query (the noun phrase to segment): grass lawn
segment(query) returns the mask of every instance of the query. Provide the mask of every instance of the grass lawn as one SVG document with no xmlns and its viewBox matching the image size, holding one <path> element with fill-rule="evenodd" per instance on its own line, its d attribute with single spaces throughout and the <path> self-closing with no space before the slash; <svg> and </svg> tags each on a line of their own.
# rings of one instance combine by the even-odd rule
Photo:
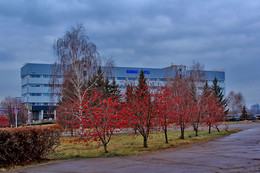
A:
<svg viewBox="0 0 260 173">
<path fill-rule="evenodd" d="M 129 134 L 115 134 L 108 145 L 108 149 L 109 153 L 106 154 L 104 151 L 103 146 L 101 146 L 97 143 L 92 143 L 87 146 L 83 146 L 83 144 L 75 144 L 69 142 L 74 138 L 68 137 L 61 137 L 61 145 L 56 148 L 55 152 L 51 153 L 48 157 L 48 161 L 44 161 L 39 163 L 32 163 L 31 165 L 23 166 L 16 166 L 8 168 L 0 168 L 0 172 L 4 171 L 8 171 L 21 168 L 35 165 L 44 164 L 49 161 L 59 160 L 63 160 L 77 158 L 92 158 L 103 157 L 126 156 L 135 155 L 152 152 L 164 150 L 165 149 L 181 147 L 186 145 L 195 144 L 208 141 L 216 138 L 229 135 L 229 134 L 238 132 L 240 130 L 230 130 L 227 132 L 222 129 L 220 133 L 214 130 L 209 135 L 207 130 L 203 131 L 200 131 L 198 137 L 195 137 L 194 131 L 185 131 L 185 139 L 179 139 L 180 133 L 179 131 L 168 131 L 168 137 L 169 143 L 166 145 L 164 135 L 162 132 L 158 133 L 154 133 L 149 137 L 148 142 L 148 148 L 143 148 L 143 139 L 141 135 Z"/>
<path fill-rule="evenodd" d="M 87 146 L 83 146 L 83 144 L 75 144 L 69 142 L 74 138 L 68 137 L 62 137 L 60 146 L 56 148 L 55 152 L 50 154 L 49 159 L 54 160 L 59 160 L 77 158 L 91 158 L 102 157 L 125 156 L 136 155 L 150 152 L 159 151 L 165 149 L 178 147 L 191 144 L 194 144 L 211 140 L 219 137 L 228 135 L 232 133 L 238 132 L 238 130 L 231 130 L 227 132 L 223 130 L 220 132 L 214 131 L 210 134 L 206 131 L 200 131 L 198 137 L 195 137 L 195 133 L 192 131 L 185 131 L 185 139 L 179 139 L 180 133 L 179 131 L 169 131 L 168 134 L 169 143 L 167 145 L 165 142 L 164 133 L 154 133 L 149 137 L 148 142 L 148 148 L 143 148 L 143 139 L 141 135 L 129 134 L 115 134 L 108 145 L 108 149 L 109 153 L 106 154 L 103 147 L 96 143 L 92 143 Z"/>
<path fill-rule="evenodd" d="M 220 124 L 243 124 L 254 123 L 251 121 L 229 121 L 225 122 L 221 122 Z"/>
</svg>

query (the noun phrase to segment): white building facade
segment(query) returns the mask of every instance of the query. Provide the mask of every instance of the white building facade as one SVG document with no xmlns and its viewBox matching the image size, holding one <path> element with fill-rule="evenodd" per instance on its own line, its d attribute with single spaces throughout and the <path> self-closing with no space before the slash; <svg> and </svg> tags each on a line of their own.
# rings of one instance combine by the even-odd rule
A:
<svg viewBox="0 0 260 173">
<path fill-rule="evenodd" d="M 21 92 L 23 101 L 25 102 L 29 110 L 32 115 L 33 120 L 37 121 L 43 119 L 56 119 L 56 106 L 58 99 L 56 95 L 51 92 L 51 88 L 50 79 L 51 79 L 53 64 L 42 64 L 26 63 L 21 69 Z M 190 71 L 186 69 L 186 66 L 182 65 L 173 65 L 164 69 L 158 68 L 148 68 L 126 67 L 115 67 L 111 69 L 111 76 L 107 78 L 111 81 L 115 78 L 116 82 L 119 86 L 119 90 L 125 90 L 125 84 L 131 82 L 137 84 L 139 74 L 142 69 L 148 82 L 149 81 L 159 85 L 164 85 L 167 77 L 176 75 L 177 70 L 179 74 L 184 76 L 189 75 Z M 204 71 L 205 75 L 205 80 L 207 80 L 209 85 L 211 85 L 215 77 L 219 80 L 219 84 L 225 94 L 225 71 Z M 62 83 L 62 74 L 58 74 L 57 77 Z"/>
</svg>

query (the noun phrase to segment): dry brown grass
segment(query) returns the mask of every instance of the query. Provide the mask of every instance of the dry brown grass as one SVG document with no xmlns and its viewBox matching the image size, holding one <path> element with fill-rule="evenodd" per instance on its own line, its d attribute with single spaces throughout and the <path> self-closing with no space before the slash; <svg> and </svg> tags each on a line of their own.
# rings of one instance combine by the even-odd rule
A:
<svg viewBox="0 0 260 173">
<path fill-rule="evenodd" d="M 76 144 L 69 142 L 74 139 L 70 137 L 62 137 L 61 141 L 61 145 L 57 148 L 55 152 L 50 155 L 50 159 L 55 160 L 67 159 L 76 158 L 89 158 L 104 157 L 123 156 L 136 155 L 150 152 L 159 151 L 164 149 L 180 147 L 185 145 L 194 144 L 207 141 L 223 136 L 228 135 L 231 133 L 237 132 L 237 130 L 233 130 L 228 132 L 224 131 L 218 132 L 214 131 L 210 134 L 206 131 L 199 132 L 199 136 L 195 137 L 194 131 L 189 131 L 185 132 L 185 139 L 179 139 L 180 133 L 176 131 L 170 131 L 168 134 L 169 143 L 167 144 L 165 143 L 164 134 L 162 133 L 153 133 L 148 141 L 148 148 L 143 148 L 142 136 L 133 134 L 129 135 L 130 134 L 118 134 L 114 135 L 108 145 L 108 149 L 109 153 L 104 153 L 103 146 L 97 143 L 92 143 L 86 147 L 82 144 Z"/>
</svg>

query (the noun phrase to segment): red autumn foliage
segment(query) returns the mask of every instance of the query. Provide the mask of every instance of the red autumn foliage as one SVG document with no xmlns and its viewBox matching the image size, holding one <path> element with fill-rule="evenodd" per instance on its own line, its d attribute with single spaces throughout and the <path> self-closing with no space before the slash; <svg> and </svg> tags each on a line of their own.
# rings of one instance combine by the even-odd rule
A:
<svg viewBox="0 0 260 173">
<path fill-rule="evenodd" d="M 192 97 L 192 104 L 191 102 L 193 109 L 193 113 L 191 117 L 190 118 L 191 124 L 196 134 L 194 135 L 198 136 L 198 133 L 199 127 L 203 126 L 203 125 L 205 122 L 205 106 L 207 103 L 207 97 L 206 97 L 203 95 L 198 95 L 194 93 Z"/>
<path fill-rule="evenodd" d="M 110 98 L 106 98 L 95 89 L 90 93 L 85 91 L 82 95 L 82 99 L 74 100 L 72 104 L 67 106 L 68 114 L 72 114 L 75 118 L 69 122 L 69 123 L 73 129 L 78 129 L 79 138 L 74 142 L 79 142 L 87 145 L 93 141 L 95 141 L 102 144 L 106 153 L 107 153 L 107 146 L 110 141 L 112 136 L 117 130 L 121 131 L 126 128 L 129 130 L 132 128 L 137 132 L 141 134 L 143 138 L 143 146 L 148 148 L 148 141 L 150 134 L 154 131 L 160 130 L 164 131 L 166 143 L 168 142 L 167 131 L 171 123 L 180 128 L 181 134 L 180 138 L 184 140 L 184 133 L 186 128 L 192 124 L 197 136 L 199 126 L 206 124 L 209 128 L 209 133 L 211 127 L 217 125 L 223 118 L 223 108 L 210 88 L 206 84 L 202 95 L 198 94 L 194 89 L 190 80 L 186 79 L 181 76 L 176 76 L 172 83 L 162 87 L 155 87 L 151 84 L 147 84 L 143 73 L 140 73 L 139 82 L 138 86 L 127 86 L 126 92 L 124 98 L 115 99 L 112 95 Z"/>
<path fill-rule="evenodd" d="M 8 121 L 6 117 L 4 116 L 0 116 L 0 128 L 3 128 L 8 126 Z"/>
<path fill-rule="evenodd" d="M 172 111 L 173 115 L 173 120 L 174 118 L 175 125 L 180 127 L 181 133 L 180 139 L 184 139 L 184 134 L 185 128 L 187 128 L 190 124 L 191 123 L 190 119 L 192 116 L 194 112 L 194 108 L 191 100 L 192 100 L 191 88 L 188 82 L 188 80 L 182 78 L 178 78 L 177 75 L 171 87 L 171 95 L 169 95 L 172 99 L 171 103 L 169 106 Z"/>
<path fill-rule="evenodd" d="M 168 138 L 167 134 L 168 128 L 170 124 L 174 123 L 173 115 L 172 110 L 170 105 L 173 103 L 173 96 L 171 90 L 167 87 L 162 87 L 158 88 L 157 92 L 155 92 L 154 99 L 157 117 L 157 123 L 160 128 L 161 128 L 165 135 L 165 142 L 168 143 Z"/>
<path fill-rule="evenodd" d="M 223 121 L 223 118 L 225 114 L 224 112 L 224 108 L 223 107 L 219 101 L 216 97 L 214 93 L 211 93 L 206 99 L 205 112 L 205 123 L 209 128 L 209 133 L 211 133 L 211 127 L 218 125 L 218 123 Z"/>
<path fill-rule="evenodd" d="M 148 86 L 144 77 L 144 75 L 143 70 L 140 74 L 138 87 L 137 85 L 131 88 L 128 87 L 126 92 L 125 101 L 126 99 L 125 105 L 125 109 L 124 114 L 127 119 L 127 124 L 131 127 L 137 130 L 137 132 L 141 134 L 143 138 L 143 145 L 146 149 L 148 146 L 148 142 L 149 136 L 155 129 L 157 121 L 156 112 L 157 108 L 155 105 L 155 101 L 154 101 L 156 96 L 154 93 L 155 91 L 151 92 L 151 88 L 153 88 L 150 83 L 150 86 Z"/>
<path fill-rule="evenodd" d="M 81 110 L 78 108 L 76 103 L 74 103 L 74 107 L 70 110 L 75 113 L 81 111 L 75 119 L 77 120 L 69 123 L 75 128 L 79 128 L 79 132 L 80 138 L 74 142 L 81 142 L 87 145 L 91 142 L 94 141 L 101 143 L 104 147 L 105 152 L 108 153 L 107 145 L 110 141 L 112 136 L 118 127 L 119 129 L 123 125 L 122 121 L 123 119 L 122 117 L 123 113 L 122 112 L 123 110 L 120 103 L 112 97 L 107 98 L 103 98 L 102 99 L 103 95 L 99 94 L 97 90 L 93 90 L 92 94 L 86 94 L 81 104 L 82 109 Z"/>
</svg>

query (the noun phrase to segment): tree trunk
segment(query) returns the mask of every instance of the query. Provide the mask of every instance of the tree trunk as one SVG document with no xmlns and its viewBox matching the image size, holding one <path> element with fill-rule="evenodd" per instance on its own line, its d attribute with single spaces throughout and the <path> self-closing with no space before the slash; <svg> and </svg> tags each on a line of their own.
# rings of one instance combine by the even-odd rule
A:
<svg viewBox="0 0 260 173">
<path fill-rule="evenodd" d="M 143 142 L 144 148 L 148 148 L 147 139 L 146 135 L 144 138 L 143 136 L 144 140 L 144 144 Z"/>
<path fill-rule="evenodd" d="M 71 137 L 73 137 L 73 129 L 71 129 Z"/>
<path fill-rule="evenodd" d="M 211 132 L 211 126 L 209 126 L 209 135 Z"/>
<path fill-rule="evenodd" d="M 185 128 L 181 127 L 181 134 L 180 139 L 184 139 L 184 129 Z"/>
<path fill-rule="evenodd" d="M 167 130 L 167 126 L 165 130 L 164 129 L 166 143 L 168 143 Z"/>
<path fill-rule="evenodd" d="M 216 124 L 216 128 L 219 133 L 220 131 L 217 125 Z"/>
<path fill-rule="evenodd" d="M 195 136 L 198 136 L 198 129 L 196 127 L 195 132 Z"/>
<path fill-rule="evenodd" d="M 225 131 L 228 131 L 228 124 L 227 123 L 223 124 L 225 125 Z"/>
<path fill-rule="evenodd" d="M 108 153 L 107 146 L 107 144 L 104 144 L 104 147 L 105 153 Z"/>
<path fill-rule="evenodd" d="M 194 131 L 196 131 L 196 128 L 194 124 L 193 127 Z"/>
</svg>

